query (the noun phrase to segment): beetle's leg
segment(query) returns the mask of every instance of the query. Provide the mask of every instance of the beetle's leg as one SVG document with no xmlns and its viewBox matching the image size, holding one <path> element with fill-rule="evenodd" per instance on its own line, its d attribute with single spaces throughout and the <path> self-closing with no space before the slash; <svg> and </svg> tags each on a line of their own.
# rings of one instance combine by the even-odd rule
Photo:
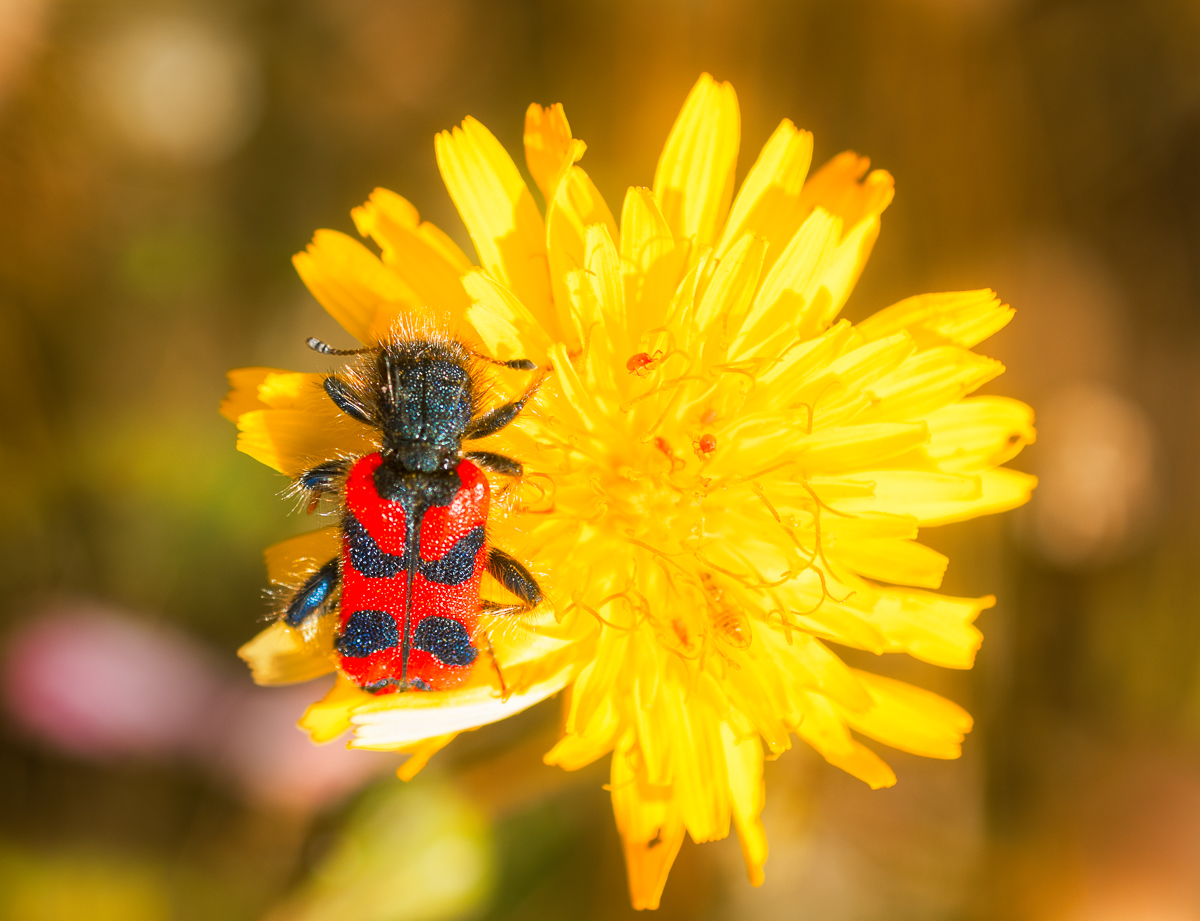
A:
<svg viewBox="0 0 1200 921">
<path fill-rule="evenodd" d="M 509 554 L 495 547 L 490 547 L 487 554 L 486 563 L 487 572 L 498 581 L 510 592 L 523 602 L 523 606 L 517 606 L 515 610 L 531 610 L 541 603 L 544 597 L 540 588 L 534 578 L 525 567 Z"/>
<path fill-rule="evenodd" d="M 339 479 L 345 476 L 351 463 L 347 460 L 332 460 L 317 465 L 301 473 L 296 480 L 297 489 L 319 495 L 330 494 L 336 492 L 336 484 Z"/>
<path fill-rule="evenodd" d="M 500 683 L 502 700 L 507 700 L 509 693 L 503 673 L 495 653 L 488 631 L 481 630 L 487 646 L 490 660 L 497 674 Z"/>
<path fill-rule="evenodd" d="M 521 601 L 517 604 L 504 604 L 482 599 L 479 604 L 479 612 L 497 616 L 508 616 L 526 613 L 540 604 L 544 597 L 536 581 L 524 566 L 507 553 L 494 547 L 489 547 L 486 559 L 486 571 Z M 500 680 L 503 698 L 507 698 L 509 693 L 487 630 L 482 630 L 492 662 Z"/>
<path fill-rule="evenodd" d="M 337 481 L 346 475 L 350 466 L 349 460 L 332 460 L 315 466 L 303 472 L 296 478 L 293 488 L 295 493 L 305 495 L 308 500 L 307 510 L 310 515 L 316 511 L 323 496 L 337 494 Z"/>
<path fill-rule="evenodd" d="M 524 613 L 530 610 L 528 606 L 524 604 L 504 604 L 484 599 L 481 599 L 478 605 L 478 612 L 497 617 L 505 617 L 514 614 Z"/>
<path fill-rule="evenodd" d="M 465 456 L 479 467 L 498 474 L 514 477 L 521 477 L 523 473 L 523 465 L 514 459 L 498 453 L 483 451 L 467 452 Z"/>
<path fill-rule="evenodd" d="M 545 379 L 546 374 L 542 373 L 527 389 L 519 399 L 502 405 L 491 410 L 471 422 L 464 433 L 464 438 L 471 439 L 486 437 L 502 429 L 513 421 L 533 396 Z"/>
<path fill-rule="evenodd" d="M 359 397 L 345 381 L 335 376 L 325 378 L 323 386 L 327 394 L 333 402 L 342 412 L 358 421 L 371 425 L 376 425 L 368 408 L 363 405 Z"/>
<path fill-rule="evenodd" d="M 340 559 L 336 557 L 322 566 L 305 581 L 292 597 L 283 613 L 282 618 L 289 626 L 297 627 L 328 603 L 341 581 Z"/>
</svg>

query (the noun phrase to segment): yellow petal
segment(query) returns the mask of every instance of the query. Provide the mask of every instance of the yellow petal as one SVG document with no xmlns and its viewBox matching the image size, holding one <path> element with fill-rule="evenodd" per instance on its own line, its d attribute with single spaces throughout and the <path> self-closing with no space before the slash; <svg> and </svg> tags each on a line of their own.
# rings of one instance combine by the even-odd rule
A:
<svg viewBox="0 0 1200 921">
<path fill-rule="evenodd" d="M 805 531 L 814 530 L 819 520 L 822 543 L 828 549 L 835 550 L 847 541 L 853 541 L 869 538 L 893 538 L 908 539 L 916 537 L 919 525 L 915 517 L 895 510 L 883 511 L 865 511 L 846 517 L 828 513 L 821 509 L 812 509 L 811 501 L 800 506 L 803 513 L 812 517 L 813 521 L 800 520 L 798 530 Z"/>
<path fill-rule="evenodd" d="M 946 508 L 976 501 L 982 494 L 981 480 L 976 476 L 968 476 L 921 470 L 884 470 L 858 471 L 830 481 L 845 485 L 858 484 L 866 488 L 866 494 L 830 499 L 831 506 L 841 512 L 853 515 L 884 511 L 899 515 L 910 516 L 921 524 L 932 524 Z"/>
<path fill-rule="evenodd" d="M 800 469 L 808 475 L 832 474 L 855 470 L 906 453 L 928 441 L 928 431 L 924 424 L 879 423 L 870 425 L 842 425 L 808 435 L 805 431 L 806 414 L 801 410 L 769 421 L 761 417 L 744 421 L 731 437 L 718 435 L 723 446 L 713 457 L 708 466 L 708 474 L 735 477 L 739 480 L 751 479 L 765 471 L 785 466 L 790 473 Z"/>
<path fill-rule="evenodd" d="M 605 227 L 611 241 L 617 237 L 617 227 L 614 219 L 602 197 L 586 173 L 577 166 L 570 166 L 557 186 L 549 203 L 547 222 L 547 247 L 556 317 L 556 324 L 550 331 L 560 337 L 573 329 L 569 319 L 570 301 L 567 289 L 567 277 L 570 272 L 583 268 L 587 258 L 586 236 L 589 225 L 599 225 Z"/>
<path fill-rule="evenodd" d="M 968 349 L 1006 326 L 1016 311 L 1004 304 L 989 288 L 980 290 L 918 295 L 901 301 L 878 312 L 858 325 L 859 332 L 868 340 L 884 337 L 902 330 L 908 331 L 922 348 L 944 345 L 957 345 Z"/>
<path fill-rule="evenodd" d="M 759 887 L 764 881 L 763 866 L 768 854 L 767 841 L 760 817 L 764 802 L 764 788 L 762 775 L 763 761 L 762 747 L 756 734 L 740 738 L 728 722 L 722 722 L 721 729 L 735 824 L 751 884 Z"/>
<path fill-rule="evenodd" d="M 880 231 L 880 222 L 878 214 L 869 214 L 846 234 L 823 272 L 822 286 L 805 307 L 797 325 L 797 331 L 803 338 L 815 335 L 827 328 L 837 316 L 849 297 L 865 265 Z"/>
<path fill-rule="evenodd" d="M 885 210 L 894 196 L 894 179 L 885 171 L 877 170 L 867 174 L 870 163 L 869 159 L 848 151 L 836 156 L 809 177 L 802 192 L 802 204 L 805 210 L 820 207 L 841 218 L 847 234 L 862 221 Z"/>
<path fill-rule="evenodd" d="M 940 586 L 948 563 L 947 557 L 921 544 L 907 540 L 884 538 L 842 541 L 837 547 L 836 561 L 861 575 L 881 581 L 936 589 Z"/>
<path fill-rule="evenodd" d="M 449 733 L 444 735 L 425 740 L 412 748 L 410 755 L 397 770 L 397 775 L 399 779 L 406 781 L 412 780 L 427 764 L 431 757 L 451 742 L 459 733 Z"/>
<path fill-rule="evenodd" d="M 262 378 L 257 388 L 257 397 L 265 409 L 294 409 L 306 411 L 319 411 L 328 404 L 328 398 L 323 388 L 325 375 L 320 374 L 279 371 L 269 373 Z"/>
<path fill-rule="evenodd" d="M 513 291 L 538 318 L 548 318 L 550 309 L 550 290 L 547 266 L 544 222 L 530 193 L 511 158 L 492 134 L 477 120 L 467 117 L 460 128 L 438 134 L 435 141 L 437 160 L 443 179 L 477 249 L 482 266 Z"/>
<path fill-rule="evenodd" d="M 296 725 L 307 732 L 315 743 L 321 744 L 335 739 L 351 728 L 350 716 L 356 708 L 372 700 L 372 695 L 364 691 L 343 675 L 339 674 L 334 685 L 323 699 L 310 705 Z"/>
<path fill-rule="evenodd" d="M 525 118 L 524 139 L 526 162 L 530 172 L 548 202 L 554 191 L 554 183 L 561 173 L 565 162 L 571 154 L 571 131 L 563 107 L 560 103 L 544 108 L 534 102 L 528 107 Z"/>
<path fill-rule="evenodd" d="M 734 202 L 715 251 L 721 257 L 737 239 L 749 232 L 762 237 L 770 243 L 765 265 L 769 268 L 799 227 L 806 212 L 800 197 L 811 161 L 813 138 L 810 132 L 798 130 L 790 120 L 784 119 L 770 137 L 749 172 Z"/>
<path fill-rule="evenodd" d="M 859 414 L 868 409 L 871 402 L 870 394 L 875 382 L 884 379 L 910 357 L 914 348 L 911 338 L 904 334 L 895 336 L 853 348 L 828 365 L 824 372 L 809 379 L 801 379 L 794 384 L 784 383 L 778 388 L 787 405 L 809 407 L 811 412 L 806 411 L 805 420 L 816 431 L 850 422 L 881 421 L 860 418 Z"/>
<path fill-rule="evenodd" d="M 594 302 L 599 312 L 595 320 L 600 323 L 607 339 L 624 341 L 626 307 L 620 257 L 607 225 L 601 223 L 589 226 L 586 231 L 584 259 L 585 273 L 594 296 Z"/>
<path fill-rule="evenodd" d="M 812 691 L 837 701 L 846 708 L 867 708 L 871 702 L 850 669 L 822 643 L 806 633 L 792 632 L 790 638 L 782 630 L 763 627 L 755 623 L 754 637 L 775 661 L 786 679 L 801 693 Z"/>
<path fill-rule="evenodd" d="M 924 449 L 941 470 L 952 472 L 968 472 L 1002 464 L 1017 454 L 1024 446 L 1035 441 L 1032 409 L 1019 401 L 997 396 L 967 398 L 937 410 L 926 417 L 931 439 Z"/>
<path fill-rule="evenodd" d="M 719 715 L 711 706 L 703 687 L 695 688 L 677 661 L 667 663 L 674 675 L 669 674 L 662 687 L 662 723 L 656 728 L 660 736 L 665 736 L 673 753 L 672 794 L 678 805 L 680 817 L 693 840 L 699 843 L 723 838 L 728 835 L 730 816 L 729 788 L 725 770 L 724 750 L 719 730 Z M 695 684 L 703 685 L 714 681 L 708 672 L 699 672 Z"/>
<path fill-rule="evenodd" d="M 331 526 L 293 537 L 269 547 L 264 553 L 269 580 L 276 585 L 296 585 L 331 559 L 337 557 L 341 549 L 341 533 L 339 528 Z"/>
<path fill-rule="evenodd" d="M 306 641 L 300 632 L 279 621 L 273 624 L 239 649 L 238 654 L 250 667 L 253 680 L 260 685 L 285 685 L 303 682 L 329 673 L 335 670 L 333 659 L 316 644 Z"/>
<path fill-rule="evenodd" d="M 853 738 L 829 700 L 817 694 L 808 693 L 801 697 L 803 720 L 796 728 L 797 734 L 816 750 L 831 764 L 864 781 L 873 789 L 893 786 L 896 781 L 895 774 L 880 757 Z"/>
<path fill-rule="evenodd" d="M 672 756 L 675 752 L 672 727 L 675 717 L 665 705 L 665 690 L 662 673 L 669 664 L 663 661 L 657 642 L 640 631 L 633 639 L 636 651 L 631 651 L 629 659 L 630 672 L 634 674 L 631 705 L 633 720 L 636 729 L 644 779 L 652 785 L 667 786 L 671 784 L 674 766 Z"/>
<path fill-rule="evenodd" d="M 938 509 L 928 508 L 924 511 L 929 525 L 945 524 L 966 520 L 986 514 L 993 514 L 1016 508 L 1028 502 L 1037 483 L 1037 477 L 1005 468 L 1000 469 L 980 471 L 977 475 L 981 484 L 980 496 L 971 502 L 951 505 Z"/>
<path fill-rule="evenodd" d="M 975 655 L 982 641 L 982 634 L 972 624 L 981 611 L 994 606 L 994 596 L 973 599 L 950 597 L 912 590 L 882 589 L 878 594 L 872 613 L 872 619 L 880 628 L 888 642 L 886 651 L 907 653 L 917 658 L 943 667 L 964 669 L 972 667 Z"/>
<path fill-rule="evenodd" d="M 305 251 L 293 257 L 294 265 L 306 285 L 317 300 L 347 331 L 361 342 L 370 343 L 386 332 L 396 317 L 407 311 L 421 313 L 425 306 L 412 288 L 360 243 L 345 234 L 330 230 L 319 230 Z"/>
<path fill-rule="evenodd" d="M 893 513 L 912 516 L 922 526 L 941 525 L 1007 510 L 1025 503 L 1036 485 L 1036 478 L 1017 471 L 1000 469 L 982 471 L 968 476 L 912 470 L 865 471 L 849 475 L 844 479 L 873 485 L 873 496 L 866 498 L 855 497 L 834 501 L 833 505 L 840 511 L 856 514 L 871 510 L 886 510 Z"/>
<path fill-rule="evenodd" d="M 257 386 L 257 401 L 266 408 L 244 412 L 238 417 L 238 449 L 273 468 L 294 476 L 316 463 L 339 456 L 369 453 L 376 449 L 376 435 L 370 427 L 351 419 L 339 411 L 329 399 L 322 386 L 325 375 L 282 372 L 267 372 Z"/>
<path fill-rule="evenodd" d="M 351 215 L 360 233 L 373 239 L 382 248 L 382 262 L 411 288 L 417 301 L 429 310 L 433 322 L 453 330 L 469 302 L 459 278 L 470 266 L 469 261 L 452 241 L 430 223 L 419 223 L 416 211 L 406 200 L 388 190 L 377 188 L 363 206 L 352 210 Z"/>
<path fill-rule="evenodd" d="M 242 413 L 269 408 L 259 397 L 259 387 L 270 374 L 287 374 L 288 372 L 270 368 L 253 367 L 231 370 L 226 374 L 231 389 L 220 405 L 219 413 L 234 423 Z"/>
<path fill-rule="evenodd" d="M 492 356 L 505 361 L 521 358 L 529 358 L 542 366 L 546 364 L 551 342 L 525 306 L 513 293 L 483 272 L 473 271 L 463 276 L 463 285 L 472 301 L 466 317 Z"/>
<path fill-rule="evenodd" d="M 622 838 L 632 903 L 635 909 L 657 909 L 668 874 L 681 846 L 685 830 L 678 806 L 669 787 L 656 787 L 646 783 L 639 775 L 634 762 L 635 753 L 630 739 L 616 750 L 612 761 L 611 786 L 614 814 L 618 830 Z"/>
<path fill-rule="evenodd" d="M 879 627 L 870 620 L 869 590 L 859 587 L 852 589 L 838 583 L 851 580 L 848 573 L 839 573 L 844 579 L 825 574 L 826 586 L 822 586 L 814 573 L 808 570 L 771 592 L 787 610 L 789 623 L 820 638 L 878 654 L 888 650 L 888 643 Z"/>
<path fill-rule="evenodd" d="M 696 308 L 695 321 L 700 332 L 714 347 L 723 340 L 727 340 L 741 329 L 743 319 L 755 295 L 767 247 L 767 240 L 748 234 L 740 239 L 720 262 L 709 285 Z M 720 329 L 711 329 L 712 323 L 719 317 L 721 321 Z"/>
<path fill-rule="evenodd" d="M 859 277 L 878 235 L 880 226 L 879 216 L 890 203 L 894 193 L 894 182 L 888 172 L 876 170 L 863 177 L 869 167 L 869 161 L 849 151 L 834 158 L 809 178 L 801 195 L 802 214 L 814 208 L 821 208 L 840 219 L 844 235 L 834 256 L 824 270 L 822 286 L 806 305 L 799 323 L 799 332 L 806 337 L 818 334 L 837 316 Z"/>
<path fill-rule="evenodd" d="M 735 360 L 755 354 L 768 354 L 778 351 L 778 343 L 795 337 L 795 330 L 805 316 L 806 310 L 824 287 L 826 269 L 836 254 L 842 227 L 841 220 L 823 209 L 817 209 L 808 217 L 790 240 L 766 277 L 745 320 L 742 330 L 731 349 L 731 357 Z"/>
<path fill-rule="evenodd" d="M 798 444 L 800 464 L 807 470 L 816 473 L 831 473 L 846 469 L 861 468 L 864 464 L 894 456 L 928 441 L 928 430 L 924 424 L 877 423 L 869 425 L 842 426 L 807 438 Z"/>
<path fill-rule="evenodd" d="M 956 346 L 942 346 L 918 352 L 889 374 L 871 383 L 864 393 L 873 404 L 854 420 L 861 423 L 908 420 L 941 408 L 954 402 L 1003 372 L 1004 367 L 1001 363 Z"/>
<path fill-rule="evenodd" d="M 436 737 L 492 723 L 516 714 L 558 692 L 575 674 L 569 666 L 545 680 L 503 700 L 490 685 L 469 686 L 463 690 L 405 695 L 386 695 L 358 709 L 351 719 L 355 727 L 355 738 L 350 744 L 351 748 L 378 750 L 408 750 L 415 744 Z"/>
<path fill-rule="evenodd" d="M 663 215 L 676 237 L 692 240 L 695 246 L 711 245 L 715 240 L 731 202 L 740 134 L 740 116 L 735 92 L 728 83 L 718 83 L 706 72 L 699 79 L 689 94 L 667 140 L 657 166 L 653 188 Z"/>
<path fill-rule="evenodd" d="M 629 631 L 606 626 L 600 631 L 599 644 L 595 658 L 584 668 L 575 684 L 572 694 L 572 707 L 568 715 L 568 731 L 579 732 L 586 728 L 604 707 L 622 670 L 625 650 L 630 642 Z"/>
<path fill-rule="evenodd" d="M 355 456 L 370 453 L 378 449 L 377 434 L 369 427 L 342 414 L 330 402 L 330 410 L 318 413 L 302 410 L 266 410 L 243 413 L 238 420 L 239 435 L 236 449 L 293 478 L 319 462 L 341 456 Z"/>
<path fill-rule="evenodd" d="M 628 311 L 630 339 L 636 343 L 644 331 L 662 325 L 686 264 L 689 248 L 685 242 L 677 241 L 661 212 L 651 190 L 640 187 L 629 187 L 622 208 L 620 236 L 621 256 L 625 273 L 625 297 Z"/>
<path fill-rule="evenodd" d="M 864 672 L 857 672 L 876 703 L 867 711 L 857 712 L 843 711 L 843 716 L 853 729 L 892 747 L 926 757 L 953 759 L 961 756 L 961 743 L 973 724 L 972 718 L 961 707 L 931 692 L 895 680 Z"/>
<path fill-rule="evenodd" d="M 560 766 L 565 770 L 577 770 L 593 762 L 611 751 L 615 743 L 618 732 L 621 728 L 620 718 L 612 698 L 607 698 L 601 710 L 594 713 L 589 724 L 572 733 L 565 734 L 543 758 L 544 764 Z M 569 704 L 565 709 L 570 714 L 571 708 Z"/>
</svg>

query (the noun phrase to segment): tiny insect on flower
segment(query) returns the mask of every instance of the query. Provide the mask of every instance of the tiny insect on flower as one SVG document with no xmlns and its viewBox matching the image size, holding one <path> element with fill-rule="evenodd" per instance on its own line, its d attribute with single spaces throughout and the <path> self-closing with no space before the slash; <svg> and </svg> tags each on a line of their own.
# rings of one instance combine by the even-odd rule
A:
<svg viewBox="0 0 1200 921">
<path fill-rule="evenodd" d="M 547 204 L 544 217 L 509 154 L 483 125 L 471 118 L 434 141 L 438 167 L 475 246 L 478 266 L 401 196 L 379 189 L 352 216 L 381 255 L 342 234 L 322 230 L 294 263 L 314 296 L 368 350 L 387 349 L 398 324 L 420 324 L 500 362 L 526 360 L 549 372 L 528 411 L 487 437 L 486 451 L 521 460 L 524 471 L 485 514 L 487 542 L 529 562 L 545 600 L 512 630 L 481 614 L 493 646 L 456 687 L 420 693 L 370 695 L 338 656 L 346 635 L 319 617 L 311 631 L 280 621 L 242 648 L 261 683 L 287 683 L 341 668 L 339 683 L 300 720 L 318 742 L 354 729 L 353 747 L 411 752 L 401 774 L 409 778 L 458 732 L 504 718 L 569 686 L 561 737 L 543 760 L 572 771 L 611 754 L 611 794 L 635 908 L 654 908 L 684 837 L 710 842 L 737 830 L 751 882 L 764 880 L 763 763 L 800 740 L 875 789 L 895 783 L 893 771 L 858 735 L 922 756 L 954 759 L 972 722 L 963 709 L 931 692 L 847 666 L 829 644 L 969 669 L 982 638 L 973 622 L 995 599 L 938 594 L 948 559 L 917 541 L 918 530 L 1009 509 L 1028 501 L 1035 479 L 1001 466 L 1035 438 L 1030 408 L 1012 399 L 968 395 L 1004 369 L 972 348 L 1008 323 L 1014 312 L 988 289 L 912 296 L 853 324 L 838 317 L 873 247 L 893 191 L 892 177 L 850 152 L 809 173 L 813 137 L 784 119 L 734 190 L 741 120 L 732 86 L 701 76 L 669 134 L 650 188 L 630 187 L 617 219 L 579 163 L 586 146 L 573 137 L 562 106 L 528 108 L 525 127 L 525 161 Z M 334 407 L 323 377 L 259 369 L 236 370 L 223 412 L 239 424 L 239 448 L 293 478 L 322 463 L 381 453 L 381 430 Z M 268 550 L 270 580 L 292 595 L 341 547 L 344 531 L 335 525 Z M 509 598 L 512 589 L 484 571 L 475 598 Z M 514 383 L 498 377 L 496 386 L 512 399 Z"/>
<path fill-rule="evenodd" d="M 662 350 L 658 350 L 652 355 L 646 352 L 640 352 L 631 356 L 626 363 L 626 367 L 629 372 L 640 376 L 646 371 L 653 368 L 654 366 L 663 356 Z"/>
</svg>

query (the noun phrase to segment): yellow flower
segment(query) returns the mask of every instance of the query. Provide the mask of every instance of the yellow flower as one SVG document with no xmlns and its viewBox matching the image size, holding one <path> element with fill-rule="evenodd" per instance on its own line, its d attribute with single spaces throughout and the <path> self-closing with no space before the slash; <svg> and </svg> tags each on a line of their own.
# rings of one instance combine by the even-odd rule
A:
<svg viewBox="0 0 1200 921">
<path fill-rule="evenodd" d="M 552 370 L 532 409 L 486 445 L 522 460 L 528 475 L 505 493 L 490 528 L 491 539 L 531 565 L 549 596 L 541 614 L 525 625 L 490 625 L 509 696 L 484 660 L 463 690 L 371 697 L 343 678 L 301 721 L 319 742 L 354 727 L 352 746 L 412 751 L 401 775 L 410 776 L 458 731 L 494 721 L 568 687 L 563 735 L 545 760 L 571 771 L 612 752 L 612 795 L 635 907 L 654 908 L 685 832 L 704 842 L 738 831 L 752 882 L 760 884 L 767 847 L 761 824 L 763 760 L 787 750 L 794 733 L 835 764 L 877 788 L 895 783 L 890 767 L 851 733 L 935 759 L 956 757 L 972 719 L 958 706 L 924 690 L 845 666 L 826 643 L 908 655 L 949 668 L 969 668 L 982 636 L 971 623 L 994 599 L 939 596 L 947 558 L 915 541 L 919 528 L 1005 510 L 1027 501 L 1034 478 L 998 467 L 1034 439 L 1030 408 L 1002 397 L 965 397 L 1004 369 L 970 350 L 1013 315 L 989 290 L 915 296 L 886 308 L 856 326 L 837 318 L 871 250 L 893 190 L 891 176 L 844 152 L 809 176 L 813 137 L 785 119 L 771 136 L 734 197 L 740 116 L 732 87 L 701 76 L 667 139 L 651 188 L 629 188 L 617 221 L 578 162 L 584 152 L 560 107 L 529 107 L 525 131 L 526 162 L 547 203 L 544 218 L 509 155 L 483 125 L 471 118 L 435 139 L 438 166 L 476 247 L 480 268 L 397 194 L 378 189 L 353 215 L 357 228 L 379 246 L 381 257 L 345 235 L 321 230 L 295 264 L 312 293 L 349 332 L 366 344 L 387 335 L 399 318 L 452 332 L 501 359 L 527 357 Z M 249 368 L 235 373 L 224 412 L 240 426 L 239 448 L 290 476 L 323 459 L 374 450 L 374 433 L 337 412 L 318 387 L 320 376 Z M 335 670 L 329 622 L 305 637 L 280 622 L 241 650 L 261 684 L 300 681 Z M 272 581 L 290 587 L 337 551 L 337 532 L 332 527 L 273 547 L 266 555 Z M 523 383 L 504 371 L 493 382 L 500 392 Z"/>
</svg>

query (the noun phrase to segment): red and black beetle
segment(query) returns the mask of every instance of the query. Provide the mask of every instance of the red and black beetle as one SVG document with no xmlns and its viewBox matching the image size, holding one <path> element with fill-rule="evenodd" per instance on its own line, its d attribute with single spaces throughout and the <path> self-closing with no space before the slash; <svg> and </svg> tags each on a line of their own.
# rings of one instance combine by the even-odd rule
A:
<svg viewBox="0 0 1200 921">
<path fill-rule="evenodd" d="M 292 627 L 331 610 L 340 587 L 339 622 L 335 645 L 342 671 L 361 687 L 372 692 L 451 689 L 465 681 L 477 657 L 478 616 L 482 612 L 509 614 L 532 610 L 544 597 L 536 581 L 522 564 L 486 540 L 491 490 L 482 469 L 519 478 L 523 466 L 512 458 L 486 451 L 463 452 L 462 441 L 490 436 L 513 421 L 533 396 L 545 375 L 537 377 L 520 398 L 483 412 L 476 360 L 485 360 L 514 370 L 535 371 L 534 362 L 524 359 L 503 362 L 479 358 L 455 339 L 392 337 L 371 348 L 339 351 L 314 338 L 307 344 L 324 355 L 361 355 L 357 369 L 346 377 L 331 375 L 324 379 L 324 392 L 343 413 L 380 431 L 381 451 L 354 459 L 327 461 L 299 475 L 295 486 L 313 502 L 330 495 L 341 499 L 342 553 L 319 568 L 290 598 L 280 617 Z M 487 571 L 521 602 L 509 606 L 479 599 L 482 572 Z"/>
</svg>

